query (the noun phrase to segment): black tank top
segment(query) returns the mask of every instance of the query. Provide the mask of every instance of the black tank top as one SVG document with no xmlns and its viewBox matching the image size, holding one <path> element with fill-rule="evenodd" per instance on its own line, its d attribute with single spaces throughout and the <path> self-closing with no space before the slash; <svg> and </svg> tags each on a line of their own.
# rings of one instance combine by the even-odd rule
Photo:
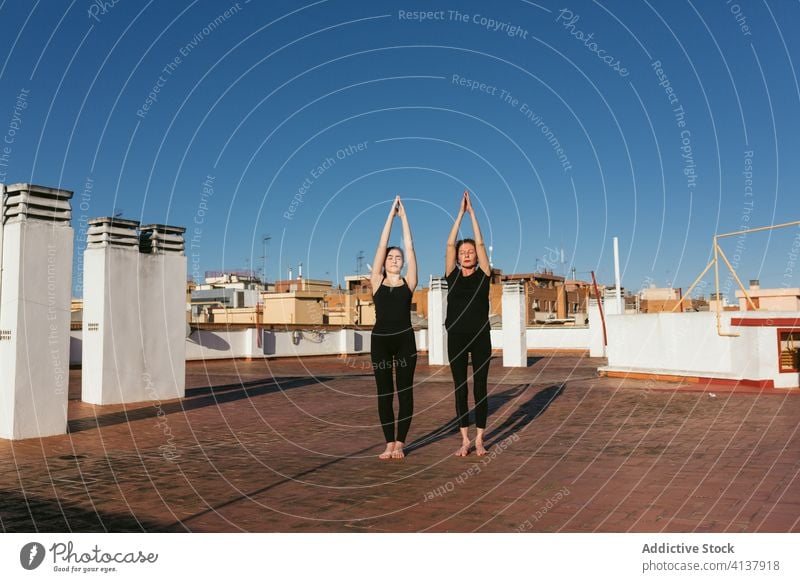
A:
<svg viewBox="0 0 800 582">
<path fill-rule="evenodd" d="M 411 329 L 411 320 L 410 316 L 412 293 L 407 283 L 403 277 L 403 285 L 392 287 L 384 285 L 382 280 L 380 287 L 373 297 L 375 306 L 376 322 L 373 328 L 373 333 L 386 334 L 392 334 L 402 332 Z"/>
<path fill-rule="evenodd" d="M 472 275 L 464 276 L 457 266 L 446 278 L 449 287 L 447 297 L 447 310 L 445 326 L 449 333 L 461 333 L 476 334 L 489 329 L 489 309 L 490 279 L 479 266 Z"/>
</svg>

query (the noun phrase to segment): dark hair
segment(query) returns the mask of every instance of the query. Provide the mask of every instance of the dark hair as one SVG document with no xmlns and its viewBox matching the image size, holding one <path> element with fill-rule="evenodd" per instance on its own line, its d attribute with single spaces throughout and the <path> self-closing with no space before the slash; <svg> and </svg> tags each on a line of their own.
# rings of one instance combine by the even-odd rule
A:
<svg viewBox="0 0 800 582">
<path fill-rule="evenodd" d="M 460 249 L 462 245 L 466 243 L 468 244 L 472 244 L 477 253 L 477 245 L 474 239 L 468 238 L 457 240 L 455 248 L 456 256 L 456 260 L 458 263 L 458 254 Z"/>
<path fill-rule="evenodd" d="M 386 260 L 388 257 L 389 252 L 393 250 L 398 250 L 403 258 L 403 261 L 405 261 L 404 253 L 402 249 L 400 247 L 396 246 L 389 246 L 386 250 L 386 254 L 384 258 L 384 264 L 382 267 L 382 276 L 384 277 L 386 276 L 385 265 Z"/>
</svg>

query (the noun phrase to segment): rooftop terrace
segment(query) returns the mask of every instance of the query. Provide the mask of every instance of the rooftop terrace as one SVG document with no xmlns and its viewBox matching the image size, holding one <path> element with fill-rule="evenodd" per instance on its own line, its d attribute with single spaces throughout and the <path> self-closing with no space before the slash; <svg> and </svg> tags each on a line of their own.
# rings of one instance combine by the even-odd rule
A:
<svg viewBox="0 0 800 582">
<path fill-rule="evenodd" d="M 458 443 L 449 370 L 419 361 L 414 414 L 406 460 L 379 461 L 376 456 L 383 448 L 368 357 L 198 362 L 187 363 L 187 396 L 184 400 L 98 407 L 80 402 L 80 370 L 70 371 L 69 435 L 0 443 L 0 528 L 4 531 L 105 531 L 412 532 L 416 531 L 713 532 L 800 531 L 800 398 L 793 395 L 705 391 L 694 385 L 598 377 L 596 369 L 606 361 L 572 354 L 531 357 L 527 368 L 506 369 L 495 356 L 490 374 L 489 457 L 452 457 Z"/>
</svg>

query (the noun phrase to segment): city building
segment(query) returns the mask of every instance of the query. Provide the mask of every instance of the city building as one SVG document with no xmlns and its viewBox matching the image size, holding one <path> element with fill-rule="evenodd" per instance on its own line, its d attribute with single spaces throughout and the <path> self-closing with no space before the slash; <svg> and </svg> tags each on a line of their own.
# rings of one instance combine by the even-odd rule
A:
<svg viewBox="0 0 800 582">
<path fill-rule="evenodd" d="M 564 276 L 555 275 L 550 271 L 546 270 L 542 272 L 502 275 L 498 283 L 517 280 L 522 281 L 524 285 L 526 298 L 526 320 L 528 325 L 532 325 L 559 322 L 564 323 L 568 321 L 582 325 L 586 322 L 587 305 L 591 283 L 578 280 L 566 280 Z M 502 285 L 498 284 L 491 290 L 492 312 L 502 316 L 501 302 Z M 496 304 L 498 308 L 494 310 Z"/>
<path fill-rule="evenodd" d="M 777 311 L 800 311 L 800 288 L 783 288 L 761 289 L 759 280 L 751 280 L 747 292 L 758 310 Z M 737 290 L 735 294 L 738 300 L 739 310 L 744 311 L 752 310 L 752 308 L 741 290 Z"/>
</svg>

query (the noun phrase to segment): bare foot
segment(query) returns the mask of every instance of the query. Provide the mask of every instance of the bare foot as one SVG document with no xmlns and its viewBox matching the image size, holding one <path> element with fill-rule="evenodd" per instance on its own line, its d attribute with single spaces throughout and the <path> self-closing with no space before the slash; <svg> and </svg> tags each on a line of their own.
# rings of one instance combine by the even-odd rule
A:
<svg viewBox="0 0 800 582">
<path fill-rule="evenodd" d="M 462 442 L 462 446 L 456 451 L 455 456 L 462 457 L 466 457 L 469 453 L 470 443 L 471 442 L 467 441 L 466 442 Z"/>
<path fill-rule="evenodd" d="M 394 442 L 389 442 L 386 444 L 386 448 L 384 452 L 379 455 L 379 459 L 388 459 L 392 458 L 392 457 L 394 450 L 395 445 Z"/>
<path fill-rule="evenodd" d="M 405 457 L 403 449 L 404 443 L 400 441 L 395 441 L 394 445 L 394 449 L 391 455 L 392 459 L 401 459 Z"/>
<path fill-rule="evenodd" d="M 477 456 L 481 457 L 486 455 L 487 453 L 486 449 L 484 448 L 482 440 L 477 440 L 476 438 L 475 447 L 475 448 Z"/>
</svg>

